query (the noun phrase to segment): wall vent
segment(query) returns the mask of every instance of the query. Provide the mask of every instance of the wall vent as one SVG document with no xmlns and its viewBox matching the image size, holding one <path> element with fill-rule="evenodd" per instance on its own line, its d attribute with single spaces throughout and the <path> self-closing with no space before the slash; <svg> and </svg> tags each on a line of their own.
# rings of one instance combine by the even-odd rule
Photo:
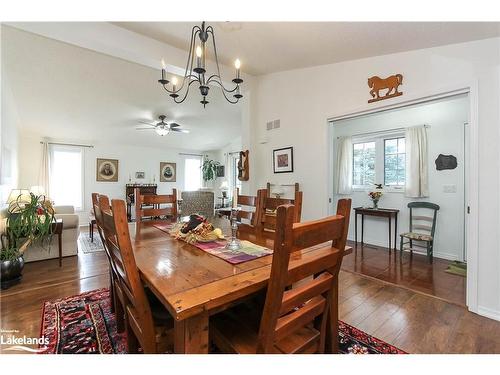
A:
<svg viewBox="0 0 500 375">
<path fill-rule="evenodd" d="M 270 121 L 266 123 L 266 130 L 269 131 L 271 130 L 280 128 L 280 120 L 278 119 L 276 120 Z"/>
</svg>

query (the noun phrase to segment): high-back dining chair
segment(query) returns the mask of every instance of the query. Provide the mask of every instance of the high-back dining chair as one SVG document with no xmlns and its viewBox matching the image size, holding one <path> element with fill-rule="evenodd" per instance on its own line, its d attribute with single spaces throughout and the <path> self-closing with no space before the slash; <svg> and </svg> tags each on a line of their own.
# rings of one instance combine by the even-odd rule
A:
<svg viewBox="0 0 500 375">
<path fill-rule="evenodd" d="M 440 208 L 440 206 L 436 204 L 428 202 L 411 202 L 407 204 L 410 210 L 409 227 L 409 231 L 404 233 L 400 234 L 401 241 L 400 242 L 400 251 L 402 255 L 405 243 L 410 245 L 409 249 L 412 254 L 413 251 L 413 241 L 420 241 L 425 242 L 428 259 L 432 264 L 433 258 L 433 249 L 434 239 L 437 217 L 437 212 Z M 421 212 L 425 210 L 430 213 L 431 216 L 422 216 Z M 414 210 L 419 210 L 418 215 L 414 215 Z M 403 241 L 407 238 L 407 242 Z"/>
<path fill-rule="evenodd" d="M 107 196 L 96 193 L 92 193 L 92 200 L 94 216 L 96 220 L 96 224 L 99 236 L 103 245 L 109 264 L 110 286 L 111 309 L 114 314 L 116 319 L 118 332 L 123 332 L 125 328 L 124 305 L 125 301 L 120 287 L 117 282 L 117 274 L 112 261 L 111 256 L 106 243 L 103 230 L 103 223 L 101 205 L 106 210 L 110 210 L 109 201 Z"/>
<path fill-rule="evenodd" d="M 177 192 L 175 188 L 172 190 L 172 194 L 166 195 L 156 195 L 152 194 L 142 195 L 139 188 L 135 188 L 135 202 L 136 224 L 137 230 L 140 230 L 141 222 L 146 218 L 154 219 L 168 217 L 177 218 Z"/>
<path fill-rule="evenodd" d="M 267 197 L 267 189 L 259 189 L 257 197 L 258 202 L 257 205 L 258 214 L 257 212 L 256 226 L 258 229 L 263 230 L 274 231 L 276 228 L 277 214 L 277 208 L 282 205 L 290 204 L 294 206 L 294 210 L 293 217 L 294 223 L 300 222 L 301 218 L 302 202 L 302 191 L 295 191 L 294 199 L 277 198 Z"/>
<path fill-rule="evenodd" d="M 128 227 L 125 202 L 122 200 L 112 199 L 111 210 L 106 205 L 105 201 L 99 202 L 102 215 L 103 233 L 117 276 L 117 282 L 124 296 L 127 334 L 127 340 L 129 352 L 138 352 L 138 343 L 145 353 L 155 353 L 167 351 L 166 330 L 173 327 L 173 319 L 151 292 L 147 293 L 141 281 L 136 264 Z"/>
<path fill-rule="evenodd" d="M 258 200 L 256 196 L 242 195 L 239 194 L 239 189 L 238 187 L 237 204 L 242 208 L 238 213 L 238 221 L 244 224 L 251 226 L 255 226 L 257 217 L 257 204 Z"/>
<path fill-rule="evenodd" d="M 343 199 L 338 202 L 337 215 L 314 221 L 302 223 L 294 223 L 295 210 L 292 205 L 279 206 L 277 210 L 277 222 L 271 271 L 264 307 L 260 316 L 247 316 L 245 310 L 235 313 L 233 309 L 212 318 L 212 340 L 221 351 L 234 353 L 321 353 L 325 351 L 327 336 L 330 338 L 329 347 L 334 347 L 338 332 L 337 295 L 338 276 L 347 238 L 351 203 L 351 199 Z M 323 244 L 323 246 L 306 255 L 294 256 L 294 252 Z"/>
</svg>

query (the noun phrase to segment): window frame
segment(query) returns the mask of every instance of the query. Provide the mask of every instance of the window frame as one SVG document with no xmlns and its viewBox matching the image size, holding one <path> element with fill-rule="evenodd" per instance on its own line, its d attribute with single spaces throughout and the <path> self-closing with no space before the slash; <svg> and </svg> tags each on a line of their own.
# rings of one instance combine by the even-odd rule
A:
<svg viewBox="0 0 500 375">
<path fill-rule="evenodd" d="M 185 155 L 183 159 L 183 180 L 184 190 L 187 191 L 198 191 L 196 190 L 188 190 L 187 187 L 186 181 L 187 175 L 187 171 L 186 164 L 187 160 L 195 159 L 199 159 L 200 163 L 199 174 L 199 186 L 198 190 L 200 190 L 203 186 L 202 170 L 203 162 L 203 156 L 193 155 Z"/>
<path fill-rule="evenodd" d="M 403 185 L 386 185 L 386 149 L 385 145 L 386 141 L 393 140 L 397 140 L 397 147 L 396 145 L 397 150 L 395 154 L 397 158 L 401 153 L 398 152 L 400 138 L 405 140 L 405 165 L 406 163 L 406 140 L 404 134 L 402 135 L 392 135 L 389 137 L 383 137 L 382 141 L 383 157 L 383 183 L 384 189 L 400 190 L 404 190 L 406 185 L 406 175 Z M 406 174 L 406 164 L 403 172 Z"/>
<path fill-rule="evenodd" d="M 375 135 L 377 136 L 366 134 L 367 135 L 359 134 L 361 135 L 352 136 L 352 159 L 353 157 L 352 166 L 352 192 L 364 192 L 375 188 L 371 185 L 354 185 L 354 146 L 355 144 L 375 142 L 375 182 L 382 180 L 385 192 L 394 193 L 403 193 L 405 189 L 405 185 L 400 185 L 396 186 L 392 185 L 385 185 L 385 140 L 405 138 L 404 132 L 398 131 L 396 132 L 392 131 L 389 131 Z M 406 184 L 406 177 L 405 182 Z"/>
<path fill-rule="evenodd" d="M 367 189 L 367 187 L 369 187 L 372 185 L 355 185 L 354 182 L 355 165 L 354 162 L 354 146 L 357 144 L 375 143 L 375 180 L 376 182 L 377 174 L 377 139 L 375 138 L 356 138 L 358 139 L 352 141 L 352 189 L 355 191 L 363 191 Z"/>
<path fill-rule="evenodd" d="M 53 144 L 49 144 L 49 183 L 51 187 L 53 185 L 52 176 L 52 171 L 54 167 L 55 157 L 54 159 L 55 151 L 60 150 L 76 149 L 80 150 L 81 160 L 80 166 L 81 170 L 81 207 L 74 206 L 75 213 L 84 212 L 86 211 L 85 178 L 85 161 L 86 157 L 85 148 L 81 146 L 71 145 Z M 70 205 L 67 203 L 60 203 L 60 204 L 55 201 L 56 205 Z M 50 196 L 53 192 L 50 192 L 49 195 L 50 199 L 57 198 Z"/>
</svg>

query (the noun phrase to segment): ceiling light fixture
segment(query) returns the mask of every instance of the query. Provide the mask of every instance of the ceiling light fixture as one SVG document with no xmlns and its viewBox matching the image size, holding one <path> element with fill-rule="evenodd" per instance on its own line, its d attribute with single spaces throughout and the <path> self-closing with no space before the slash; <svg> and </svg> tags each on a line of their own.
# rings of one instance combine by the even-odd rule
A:
<svg viewBox="0 0 500 375">
<path fill-rule="evenodd" d="M 188 97 L 190 86 L 194 83 L 198 83 L 202 99 L 200 102 L 204 107 L 208 104 L 207 97 L 210 89 L 209 85 L 214 84 L 220 86 L 222 92 L 226 100 L 235 105 L 243 96 L 240 92 L 240 85 L 243 81 L 240 76 L 241 61 L 236 59 L 235 64 L 236 74 L 232 81 L 235 85 L 231 90 L 225 87 L 221 76 L 216 45 L 214 31 L 211 25 L 206 27 L 203 21 L 201 27 L 195 26 L 192 28 L 188 59 L 186 65 L 185 74 L 179 87 L 177 77 L 173 76 L 170 82 L 167 78 L 166 63 L 162 58 L 161 78 L 158 81 L 174 100 L 175 103 L 181 103 Z M 206 70 L 206 44 L 210 37 L 212 41 L 216 67 L 216 73 L 209 75 Z M 181 97 L 182 90 L 184 92 Z"/>
</svg>

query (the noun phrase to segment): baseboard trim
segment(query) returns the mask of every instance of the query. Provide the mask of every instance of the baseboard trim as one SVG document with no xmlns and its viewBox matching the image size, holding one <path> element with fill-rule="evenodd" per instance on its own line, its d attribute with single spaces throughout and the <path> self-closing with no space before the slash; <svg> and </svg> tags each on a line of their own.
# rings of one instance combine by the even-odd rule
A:
<svg viewBox="0 0 500 375">
<path fill-rule="evenodd" d="M 438 258 L 453 261 L 462 260 L 454 254 L 443 252 L 437 252 L 435 251 L 433 255 L 434 255 L 435 258 Z M 372 245 L 380 247 L 387 248 L 388 243 L 386 242 L 379 241 L 365 240 L 365 245 Z M 413 251 L 418 254 L 426 255 L 426 253 L 424 249 L 422 252 L 418 251 Z M 347 237 L 349 238 L 347 239 L 353 242 L 354 242 L 354 238 Z M 399 250 L 399 242 L 396 247 L 398 252 Z"/>
<path fill-rule="evenodd" d="M 495 310 L 488 308 L 480 306 L 478 306 L 477 309 L 477 314 L 494 320 L 499 321 L 500 321 L 500 311 Z"/>
</svg>

